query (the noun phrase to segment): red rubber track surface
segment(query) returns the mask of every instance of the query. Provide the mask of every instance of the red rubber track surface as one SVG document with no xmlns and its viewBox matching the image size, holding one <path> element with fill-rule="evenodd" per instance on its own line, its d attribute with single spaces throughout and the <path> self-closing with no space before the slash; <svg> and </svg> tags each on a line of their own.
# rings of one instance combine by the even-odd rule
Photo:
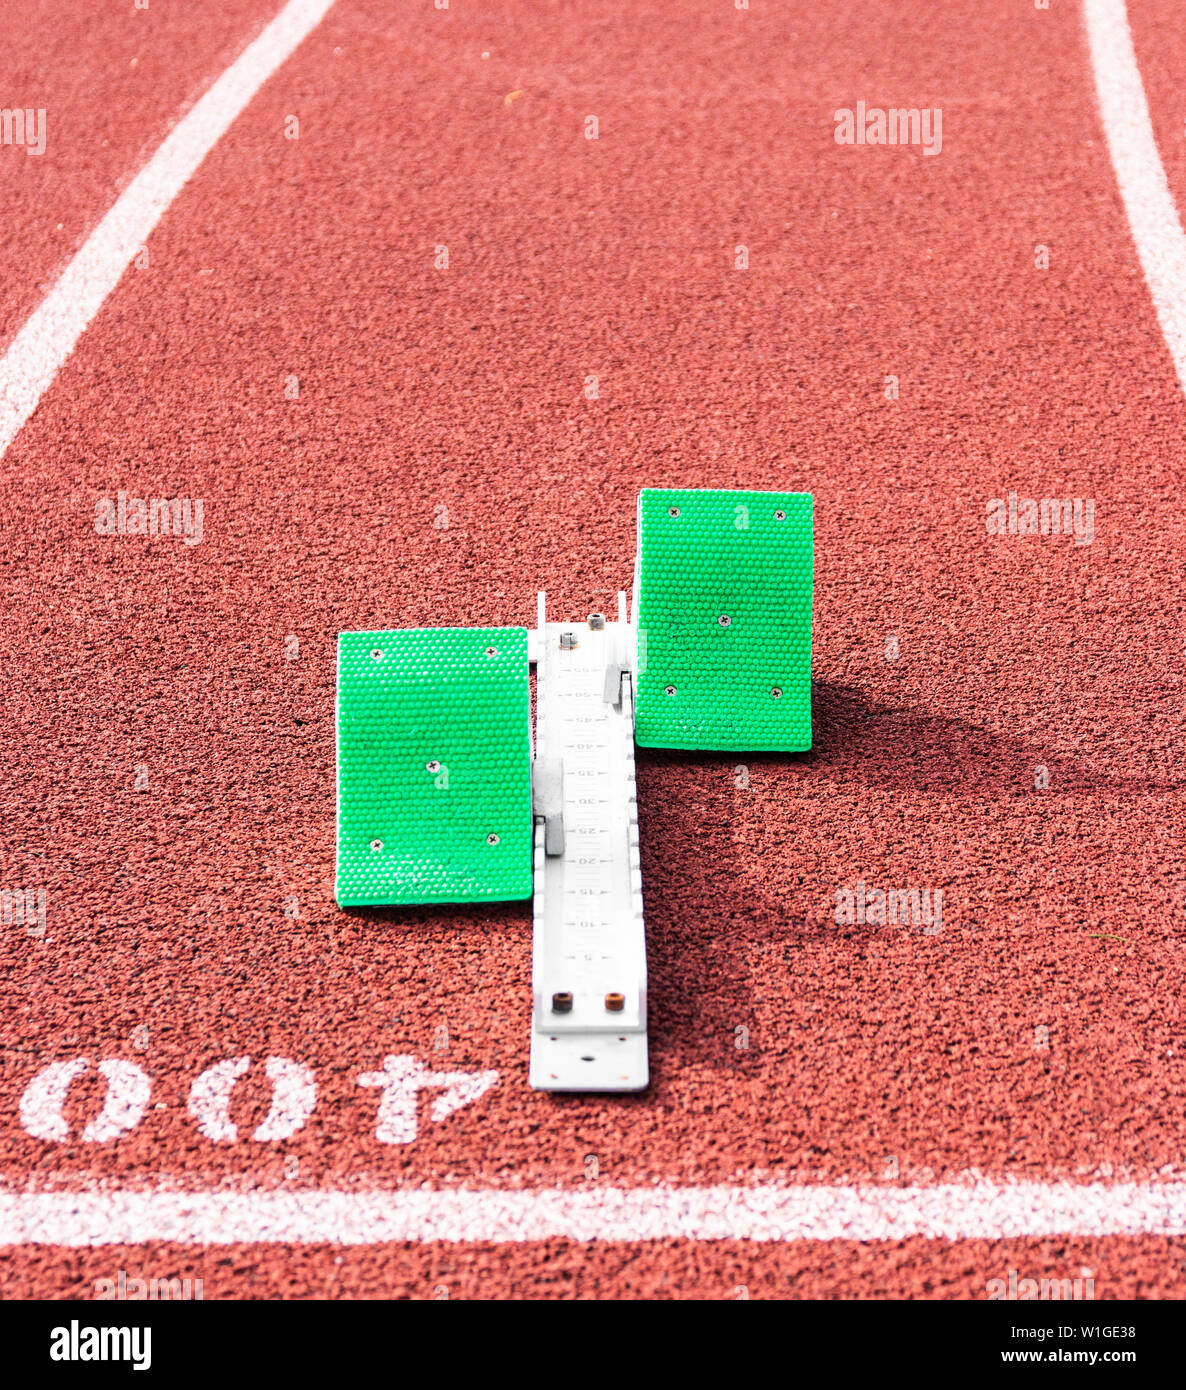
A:
<svg viewBox="0 0 1186 1390">
<path fill-rule="evenodd" d="M 46 110 L 45 153 L 30 157 L 18 148 L 6 148 L 0 164 L 0 251 L 6 271 L 0 278 L 0 341 L 11 337 L 94 225 L 184 112 L 241 49 L 244 37 L 272 17 L 272 0 L 219 0 L 218 5 L 188 6 L 161 4 L 140 11 L 128 6 L 79 4 L 72 0 L 38 0 L 35 4 L 6 6 L 4 17 L 3 106 Z"/>
<path fill-rule="evenodd" d="M 294 1157 L 304 1187 L 570 1186 L 832 1181 L 949 1181 L 968 1172 L 1039 1179 L 1180 1174 L 1186 1122 L 1183 1028 L 1183 472 L 1186 408 L 1140 271 L 1103 137 L 1078 6 L 1038 11 L 1010 2 L 729 6 L 725 1 L 453 6 L 341 0 L 218 144 L 151 236 L 149 269 L 128 271 L 4 460 L 0 509 L 5 717 L 0 882 L 46 887 L 45 939 L 4 928 L 0 1170 L 9 1186 L 280 1186 Z M 640 1098 L 553 1097 L 528 1090 L 530 905 L 344 913 L 333 904 L 335 638 L 342 628 L 532 622 L 539 587 L 557 617 L 604 608 L 631 578 L 636 490 L 647 485 L 811 490 L 816 514 L 815 751 L 796 757 L 639 753 L 639 781 L 650 976 L 652 1089 Z M 1093 1270 L 1097 1297 L 1186 1294 L 1186 1240 L 1072 1240 L 458 1245 L 11 1248 L 0 1255 L 5 1296 L 76 1296 L 122 1267 L 204 1276 L 207 1296 L 562 1296 L 981 1296 L 991 1276 Z M 274 11 L 247 2 L 92 22 L 49 5 L 14 31 L 11 68 L 51 114 L 44 162 L 0 147 L 6 221 L 0 317 L 10 333 L 168 128 Z M 41 1066 L 79 1056 L 127 1058 L 152 1075 L 152 1104 L 136 1129 L 108 1145 L 37 1140 L 20 1125 L 19 1097 Z M 252 1056 L 231 1111 L 245 1137 L 269 1110 L 259 1059 L 290 1056 L 316 1071 L 318 1109 L 284 1144 L 206 1140 L 185 1108 L 193 1078 L 220 1059 Z M 356 1084 L 390 1052 L 501 1075 L 487 1095 L 403 1146 L 375 1141 L 375 1093 Z M 1186 207 L 1180 92 L 1186 37 L 1169 2 L 1131 3 L 1134 40 L 1168 177 Z M 832 112 L 857 103 L 943 108 L 943 153 L 837 146 Z M 97 536 L 94 502 L 115 492 L 204 499 L 203 543 Z M 1096 499 L 1094 543 L 986 536 L 985 503 L 1008 493 Z M 940 934 L 833 922 L 836 888 L 857 883 L 944 890 Z M 80 1081 L 65 1110 L 75 1136 L 99 1105 L 100 1088 Z"/>
</svg>

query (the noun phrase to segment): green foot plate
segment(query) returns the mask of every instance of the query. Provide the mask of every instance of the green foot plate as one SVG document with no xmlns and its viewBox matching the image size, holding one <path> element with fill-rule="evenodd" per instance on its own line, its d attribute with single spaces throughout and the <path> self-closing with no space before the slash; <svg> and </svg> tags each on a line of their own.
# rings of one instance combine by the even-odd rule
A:
<svg viewBox="0 0 1186 1390">
<path fill-rule="evenodd" d="M 337 714 L 338 820 L 336 898 L 342 906 L 521 899 L 532 893 L 532 827 L 527 633 L 523 628 L 445 628 L 343 633 L 339 635 Z"/>
<path fill-rule="evenodd" d="M 637 585 L 638 673 L 636 740 L 641 746 L 722 751 L 801 751 L 811 748 L 811 636 L 813 563 L 812 500 L 810 494 L 721 490 L 646 489 L 640 494 Z"/>
</svg>

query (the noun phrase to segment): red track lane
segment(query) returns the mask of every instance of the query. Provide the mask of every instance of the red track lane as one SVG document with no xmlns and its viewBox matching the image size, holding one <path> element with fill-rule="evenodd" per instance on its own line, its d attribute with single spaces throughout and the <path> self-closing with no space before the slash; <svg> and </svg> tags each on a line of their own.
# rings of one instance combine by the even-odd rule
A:
<svg viewBox="0 0 1186 1390">
<path fill-rule="evenodd" d="M 141 11 L 126 5 L 77 4 L 74 0 L 38 0 L 38 4 L 6 6 L 4 17 L 4 60 L 0 107 L 45 109 L 45 153 L 33 157 L 17 146 L 0 147 L 0 251 L 5 269 L 0 279 L 0 343 L 11 337 L 95 224 L 168 131 L 275 11 L 273 0 L 220 0 L 218 7 L 157 4 Z"/>
<path fill-rule="evenodd" d="M 518 1245 L 315 1247 L 293 1250 L 267 1246 L 239 1246 L 202 1250 L 191 1247 L 109 1247 L 60 1253 L 29 1249 L 16 1261 L 21 1282 L 44 1296 L 90 1300 L 99 1280 L 142 1277 L 202 1280 L 202 1298 L 323 1298 L 500 1299 L 508 1297 L 599 1299 L 624 1295 L 667 1299 L 814 1298 L 985 1298 L 985 1281 L 1019 1271 L 1019 1278 L 1092 1279 L 1096 1299 L 1151 1298 L 1164 1295 L 1168 1280 L 1180 1276 L 1184 1251 L 1180 1240 L 1159 1238 L 1136 1243 L 1119 1239 L 942 1242 L 920 1239 L 884 1244 L 849 1242 L 808 1243 L 773 1249 L 744 1242 L 609 1244 L 592 1247 L 565 1241 Z"/>
<path fill-rule="evenodd" d="M 581 1185 L 590 1153 L 613 1185 L 854 1179 L 948 1180 L 969 1170 L 1039 1179 L 1181 1170 L 1186 1121 L 1181 1018 L 1184 825 L 1180 483 L 1186 412 L 1133 249 L 1101 129 L 1077 6 L 893 3 L 736 11 L 723 3 L 453 8 L 341 0 L 219 144 L 151 238 L 151 270 L 126 277 L 9 453 L 0 498 L 7 690 L 0 884 L 43 884 L 49 904 L 44 942 L 5 932 L 0 1167 L 8 1183 L 280 1184 L 293 1157 L 305 1186 Z M 816 495 L 815 751 L 797 758 L 640 753 L 640 812 L 650 965 L 652 1089 L 638 1098 L 551 1097 L 528 1090 L 529 906 L 342 913 L 332 902 L 334 635 L 346 627 L 531 622 L 539 586 L 555 613 L 585 614 L 630 580 L 636 489 L 658 485 L 806 488 Z M 5 1294 L 74 1294 L 120 1267 L 204 1276 L 209 1296 L 508 1296 L 759 1296 L 983 1296 L 987 1278 L 1093 1268 L 1098 1296 L 1183 1295 L 1185 1241 L 1153 1240 L 592 1246 L 15 1250 L 1 1256 Z M 82 1056 L 133 1060 L 153 1077 L 152 1105 L 131 1134 L 104 1145 L 32 1139 L 17 1117 L 23 1088 L 46 1063 Z M 258 1062 L 236 1089 L 231 1113 L 245 1136 L 269 1110 L 262 1058 L 288 1055 L 317 1072 L 319 1108 L 291 1141 L 217 1144 L 198 1134 L 185 1101 L 199 1071 L 247 1054 Z M 406 1146 L 375 1141 L 376 1094 L 355 1082 L 393 1052 L 439 1067 L 498 1070 L 498 1087 Z M 986 537 L 985 503 L 1009 492 L 1096 499 L 1094 543 Z M 95 500 L 118 491 L 205 500 L 202 544 L 97 536 Z M 858 102 L 943 108 L 943 153 L 837 146 L 832 112 Z M 835 892 L 856 883 L 944 890 L 941 934 L 834 924 Z M 203 83 L 235 44 L 224 13 L 194 42 Z M 1172 67 L 1163 53 L 1148 86 L 1165 151 Z M 90 1082 L 74 1086 L 66 1112 L 75 1136 L 100 1105 Z M 1170 5 L 1153 4 L 1140 17 L 1168 43 Z M 112 198 L 136 160 L 107 175 Z"/>
</svg>

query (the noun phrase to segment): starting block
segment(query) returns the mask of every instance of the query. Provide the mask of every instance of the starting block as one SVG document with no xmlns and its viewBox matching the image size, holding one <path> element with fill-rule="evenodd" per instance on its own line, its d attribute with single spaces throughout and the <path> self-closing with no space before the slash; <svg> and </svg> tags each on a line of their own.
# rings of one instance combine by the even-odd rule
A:
<svg viewBox="0 0 1186 1390">
<path fill-rule="evenodd" d="M 632 609 L 620 592 L 614 621 L 597 612 L 577 622 L 549 622 L 541 592 L 535 628 L 424 629 L 339 634 L 337 711 L 338 831 L 336 898 L 342 906 L 533 899 L 533 1012 L 530 1085 L 553 1091 L 636 1091 L 648 1085 L 646 964 L 634 746 L 739 751 L 791 751 L 811 748 L 810 663 L 812 584 L 812 498 L 806 494 L 649 488 L 640 494 Z M 534 741 L 530 718 L 529 666 L 537 666 Z"/>
</svg>

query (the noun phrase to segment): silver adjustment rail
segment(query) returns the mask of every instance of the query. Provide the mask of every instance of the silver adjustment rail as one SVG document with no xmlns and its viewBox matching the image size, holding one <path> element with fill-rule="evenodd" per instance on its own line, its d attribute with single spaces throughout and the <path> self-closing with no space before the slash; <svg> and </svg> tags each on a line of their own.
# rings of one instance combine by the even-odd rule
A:
<svg viewBox="0 0 1186 1390">
<path fill-rule="evenodd" d="M 529 1078 L 532 1088 L 557 1091 L 636 1091 L 648 1085 L 646 960 L 634 759 L 633 632 L 628 623 L 625 594 L 619 594 L 617 622 L 597 613 L 580 622 L 548 623 L 543 593 L 539 595 L 539 622 L 528 648 L 536 664 L 535 760 L 533 769 L 534 855 L 533 938 L 533 1023 Z"/>
</svg>

